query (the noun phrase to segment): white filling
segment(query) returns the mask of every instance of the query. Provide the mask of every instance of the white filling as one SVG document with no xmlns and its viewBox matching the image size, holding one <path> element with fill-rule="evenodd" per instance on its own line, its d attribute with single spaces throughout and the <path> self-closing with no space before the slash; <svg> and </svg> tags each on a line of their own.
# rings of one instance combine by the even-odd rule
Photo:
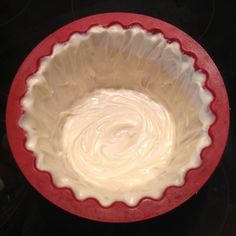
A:
<svg viewBox="0 0 236 236">
<path fill-rule="evenodd" d="M 87 34 L 73 34 L 65 44 L 55 44 L 52 55 L 42 58 L 38 71 L 27 80 L 28 90 L 21 103 L 25 112 L 18 123 L 26 132 L 27 139 L 25 147 L 35 153 L 37 166 L 41 170 L 49 171 L 52 175 L 54 183 L 59 187 L 70 187 L 78 199 L 93 197 L 99 200 L 102 205 L 107 206 L 116 201 L 123 201 L 130 205 L 135 205 L 143 197 L 159 198 L 167 187 L 171 185 L 183 185 L 186 171 L 201 164 L 200 153 L 203 148 L 209 145 L 211 141 L 207 131 L 214 118 L 208 107 L 212 99 L 211 93 L 203 87 L 206 74 L 194 70 L 194 59 L 182 53 L 177 42 L 168 43 L 161 33 L 153 35 L 136 26 L 125 30 L 118 25 L 107 28 L 97 26 L 90 29 Z"/>
</svg>

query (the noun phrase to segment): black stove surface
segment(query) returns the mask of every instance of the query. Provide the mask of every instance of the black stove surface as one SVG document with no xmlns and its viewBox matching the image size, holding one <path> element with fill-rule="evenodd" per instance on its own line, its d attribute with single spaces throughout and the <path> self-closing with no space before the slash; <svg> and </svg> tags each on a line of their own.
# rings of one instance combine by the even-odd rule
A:
<svg viewBox="0 0 236 236">
<path fill-rule="evenodd" d="M 178 0 L 174 1 L 168 0 L 138 0 L 134 1 L 130 0 L 71 0 L 51 1 L 21 0 L 17 1 L 9 0 L 0 0 L 0 40 L 1 44 L 0 51 L 0 235 L 18 236 L 57 235 L 147 235 L 156 234 L 190 236 L 236 236 L 236 161 L 235 157 L 236 149 L 235 141 L 236 137 L 236 104 L 236 48 L 235 44 L 236 30 L 236 0 L 223 1 L 211 0 Z M 218 67 L 223 77 L 228 92 L 231 109 L 231 125 L 228 143 L 221 162 L 215 172 L 198 194 L 176 209 L 162 216 L 141 222 L 124 224 L 115 224 L 95 222 L 74 216 L 54 206 L 33 189 L 22 175 L 14 161 L 8 145 L 5 123 L 5 111 L 8 92 L 17 69 L 29 52 L 46 36 L 62 26 L 76 19 L 94 14 L 106 12 L 120 12 L 139 13 L 155 17 L 168 22 L 185 31 L 203 46 L 210 55 Z"/>
</svg>

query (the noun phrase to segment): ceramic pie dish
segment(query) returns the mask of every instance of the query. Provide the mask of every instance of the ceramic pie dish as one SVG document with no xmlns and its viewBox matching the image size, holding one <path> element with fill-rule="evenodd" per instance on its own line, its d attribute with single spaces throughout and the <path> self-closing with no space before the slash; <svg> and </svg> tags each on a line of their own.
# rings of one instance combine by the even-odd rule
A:
<svg viewBox="0 0 236 236">
<path fill-rule="evenodd" d="M 210 176 L 219 162 L 226 142 L 229 123 L 229 110 L 227 96 L 221 76 L 215 65 L 203 48 L 187 35 L 175 27 L 157 19 L 141 15 L 126 13 L 107 13 L 84 18 L 68 24 L 46 38 L 30 53 L 18 70 L 10 91 L 7 106 L 7 130 L 11 148 L 17 163 L 28 180 L 42 195 L 58 206 L 76 215 L 95 220 L 111 222 L 126 222 L 142 220 L 165 213 L 181 204 L 198 191 Z"/>
</svg>

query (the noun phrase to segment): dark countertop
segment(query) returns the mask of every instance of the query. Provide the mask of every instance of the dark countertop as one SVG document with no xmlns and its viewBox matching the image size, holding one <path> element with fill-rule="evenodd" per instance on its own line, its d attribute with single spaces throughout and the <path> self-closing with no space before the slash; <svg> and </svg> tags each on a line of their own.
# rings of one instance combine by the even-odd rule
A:
<svg viewBox="0 0 236 236">
<path fill-rule="evenodd" d="M 0 0 L 0 40 L 1 44 L 0 51 L 0 178 L 4 181 L 0 183 L 0 235 L 16 236 L 59 235 L 140 235 L 162 234 L 166 235 L 217 236 L 230 236 L 236 235 L 236 162 L 235 154 L 236 150 L 236 111 L 236 40 L 236 0 L 211 0 L 207 1 L 179 0 L 174 1 L 168 0 L 151 1 L 138 0 L 134 1 L 128 0 L 74 0 L 48 1 L 22 0 L 16 1 Z M 131 12 L 143 14 L 155 17 L 171 23 L 186 32 L 202 45 L 213 59 L 221 73 L 228 93 L 231 110 L 231 123 L 228 143 L 221 162 L 215 172 L 198 194 L 176 209 L 162 216 L 142 222 L 123 224 L 112 224 L 89 221 L 72 215 L 51 204 L 32 188 L 21 174 L 12 157 L 8 145 L 5 124 L 5 111 L 7 96 L 11 83 L 18 67 L 29 52 L 46 36 L 62 26 L 76 19 L 93 14 L 113 11 Z"/>
</svg>

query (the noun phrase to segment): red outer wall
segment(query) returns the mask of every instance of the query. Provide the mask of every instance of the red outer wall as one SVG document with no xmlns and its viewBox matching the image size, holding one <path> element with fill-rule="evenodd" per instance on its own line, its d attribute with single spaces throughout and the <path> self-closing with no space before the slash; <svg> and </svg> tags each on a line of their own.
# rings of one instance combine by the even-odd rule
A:
<svg viewBox="0 0 236 236">
<path fill-rule="evenodd" d="M 229 124 L 229 108 L 227 96 L 223 81 L 219 72 L 213 61 L 203 48 L 189 36 L 175 27 L 158 19 L 142 15 L 127 13 L 107 13 L 92 16 L 77 20 L 61 28 L 57 31 L 50 35 L 34 48 L 19 68 L 15 77 L 9 94 L 6 114 L 7 128 L 7 132 L 12 152 L 21 170 L 30 183 L 46 198 L 53 203 L 67 211 L 79 216 L 98 221 L 113 222 L 129 222 L 143 220 L 163 214 L 175 208 L 197 193 L 211 175 L 220 161 L 227 139 Z M 184 185 L 180 187 L 169 187 L 165 192 L 162 198 L 158 200 L 153 200 L 149 198 L 142 199 L 136 207 L 129 207 L 121 202 L 116 202 L 109 207 L 105 208 L 100 205 L 95 199 L 89 199 L 82 201 L 77 200 L 70 189 L 54 187 L 50 173 L 39 171 L 35 166 L 35 158 L 32 152 L 26 150 L 24 146 L 25 138 L 24 132 L 18 125 L 18 121 L 22 113 L 22 109 L 20 105 L 20 100 L 26 91 L 26 81 L 29 76 L 38 70 L 40 58 L 51 54 L 52 48 L 55 43 L 67 41 L 74 32 L 85 33 L 92 25 L 101 25 L 105 27 L 115 23 L 119 23 L 125 28 L 134 24 L 138 24 L 145 29 L 151 32 L 162 32 L 167 39 L 178 41 L 182 47 L 182 51 L 196 59 L 195 68 L 200 68 L 206 73 L 207 77 L 206 87 L 213 93 L 214 99 L 211 105 L 211 109 L 216 116 L 216 120 L 210 128 L 209 133 L 213 141 L 212 145 L 204 149 L 201 154 L 202 164 L 199 168 L 188 171 Z"/>
</svg>

